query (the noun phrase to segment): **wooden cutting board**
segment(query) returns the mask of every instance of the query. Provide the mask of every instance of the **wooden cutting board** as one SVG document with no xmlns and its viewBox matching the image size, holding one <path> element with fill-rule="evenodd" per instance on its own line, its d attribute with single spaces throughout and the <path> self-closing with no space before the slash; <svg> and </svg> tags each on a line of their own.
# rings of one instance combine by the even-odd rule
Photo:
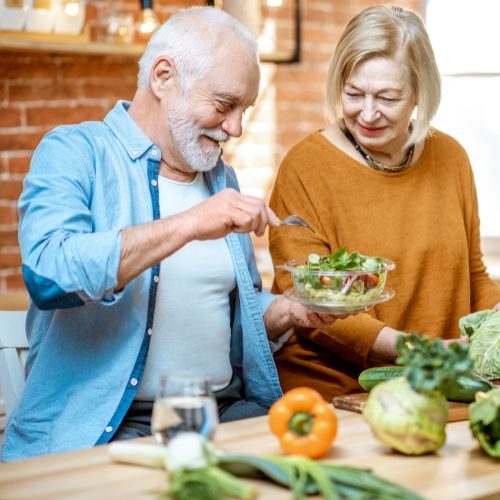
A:
<svg viewBox="0 0 500 500">
<path fill-rule="evenodd" d="M 353 394 L 335 397 L 333 399 L 333 404 L 335 408 L 361 413 L 363 408 L 366 403 L 369 393 L 359 393 L 357 394 Z M 468 420 L 468 403 L 448 402 L 448 422 Z"/>
</svg>

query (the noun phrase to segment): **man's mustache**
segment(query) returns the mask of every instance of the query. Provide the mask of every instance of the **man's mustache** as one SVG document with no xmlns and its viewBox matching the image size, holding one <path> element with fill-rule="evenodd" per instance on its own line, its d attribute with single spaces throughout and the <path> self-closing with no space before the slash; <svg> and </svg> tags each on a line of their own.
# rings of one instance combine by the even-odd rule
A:
<svg viewBox="0 0 500 500">
<path fill-rule="evenodd" d="M 227 142 L 229 139 L 229 135 L 226 133 L 221 129 L 217 128 L 218 129 L 201 129 L 200 131 L 200 135 L 203 135 L 217 142 Z"/>
</svg>

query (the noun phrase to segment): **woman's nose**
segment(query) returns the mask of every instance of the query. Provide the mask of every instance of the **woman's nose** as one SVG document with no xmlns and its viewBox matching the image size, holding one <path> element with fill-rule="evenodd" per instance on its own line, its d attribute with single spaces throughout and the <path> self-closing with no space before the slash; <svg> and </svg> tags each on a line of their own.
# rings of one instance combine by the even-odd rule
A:
<svg viewBox="0 0 500 500">
<path fill-rule="evenodd" d="M 366 122 L 373 122 L 378 118 L 379 114 L 376 104 L 374 100 L 370 98 L 366 98 L 363 103 L 363 107 L 361 113 L 361 118 Z"/>
</svg>

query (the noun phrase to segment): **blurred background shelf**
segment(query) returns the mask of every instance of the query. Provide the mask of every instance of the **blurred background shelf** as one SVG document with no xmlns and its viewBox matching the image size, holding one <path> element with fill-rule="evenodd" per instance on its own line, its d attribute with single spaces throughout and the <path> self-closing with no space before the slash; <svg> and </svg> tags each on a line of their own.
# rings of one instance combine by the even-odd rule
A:
<svg viewBox="0 0 500 500">
<path fill-rule="evenodd" d="M 144 52 L 145 44 L 139 43 L 122 43 L 100 42 L 89 41 L 88 32 L 81 35 L 60 35 L 37 33 L 18 33 L 14 32 L 0 31 L 0 51 L 23 52 L 27 51 L 31 52 L 73 54 L 90 55 L 114 55 L 136 57 L 140 56 Z"/>
</svg>

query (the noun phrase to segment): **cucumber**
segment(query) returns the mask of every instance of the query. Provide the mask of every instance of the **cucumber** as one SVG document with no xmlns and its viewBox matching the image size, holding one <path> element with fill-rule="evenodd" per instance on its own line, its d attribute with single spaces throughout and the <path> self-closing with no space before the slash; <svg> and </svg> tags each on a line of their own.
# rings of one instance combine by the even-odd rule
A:
<svg viewBox="0 0 500 500">
<path fill-rule="evenodd" d="M 358 378 L 358 381 L 362 388 L 369 391 L 378 384 L 398 377 L 402 376 L 404 371 L 405 367 L 401 366 L 388 366 L 384 367 L 379 367 L 369 368 L 361 372 Z"/>
<path fill-rule="evenodd" d="M 473 373 L 468 373 L 459 376 L 458 378 L 447 383 L 444 388 L 444 394 L 448 400 L 453 401 L 470 403 L 474 401 L 476 392 L 480 391 L 486 392 L 495 386 L 490 382 L 477 376 Z M 378 384 L 404 375 L 405 366 L 388 366 L 386 367 L 375 367 L 364 370 L 358 377 L 358 381 L 362 388 L 369 391 Z"/>
<path fill-rule="evenodd" d="M 453 401 L 469 403 L 475 401 L 475 394 L 479 391 L 486 392 L 495 387 L 491 382 L 481 378 L 472 373 L 468 373 L 459 376 L 456 380 L 450 381 L 444 388 L 445 395 L 448 400 Z"/>
</svg>

